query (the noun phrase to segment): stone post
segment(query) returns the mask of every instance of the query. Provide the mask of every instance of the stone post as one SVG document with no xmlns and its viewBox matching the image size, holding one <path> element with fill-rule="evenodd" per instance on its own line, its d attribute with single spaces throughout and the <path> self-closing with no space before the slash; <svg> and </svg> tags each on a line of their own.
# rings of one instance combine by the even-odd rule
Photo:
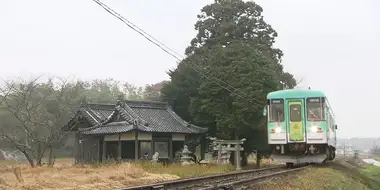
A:
<svg viewBox="0 0 380 190">
<path fill-rule="evenodd" d="M 241 170 L 241 166 L 240 153 L 240 144 L 236 144 L 235 149 L 236 147 L 236 153 L 235 151 L 236 159 L 236 170 Z"/>
</svg>

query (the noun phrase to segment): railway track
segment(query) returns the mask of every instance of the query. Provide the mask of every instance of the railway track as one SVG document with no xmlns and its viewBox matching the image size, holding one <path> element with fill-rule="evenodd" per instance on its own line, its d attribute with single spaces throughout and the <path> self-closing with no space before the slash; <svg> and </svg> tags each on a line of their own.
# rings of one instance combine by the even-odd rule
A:
<svg viewBox="0 0 380 190">
<path fill-rule="evenodd" d="M 208 190 L 231 189 L 244 189 L 250 184 L 261 181 L 266 179 L 291 173 L 305 169 L 307 166 L 303 165 L 295 168 L 289 169 L 285 166 L 281 166 L 268 168 L 241 171 L 207 176 L 176 180 L 168 181 L 160 183 L 137 186 L 133 187 L 123 188 L 123 190 L 169 190 L 174 189 L 179 190 L 183 189 L 190 190 Z"/>
</svg>

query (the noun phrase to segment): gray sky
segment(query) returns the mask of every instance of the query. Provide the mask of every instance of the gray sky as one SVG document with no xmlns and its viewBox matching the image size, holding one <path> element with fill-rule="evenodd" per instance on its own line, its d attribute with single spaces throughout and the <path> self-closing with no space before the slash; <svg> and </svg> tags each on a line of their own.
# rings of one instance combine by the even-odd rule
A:
<svg viewBox="0 0 380 190">
<path fill-rule="evenodd" d="M 157 82 L 168 78 L 166 71 L 177 66 L 174 59 L 127 27 L 91 0 L 0 0 L 0 76 L 7 78 L 18 76 L 29 77 L 43 73 L 68 77 L 78 77 L 82 79 L 111 78 L 139 85 Z M 285 69 L 300 78 L 305 77 L 301 86 L 322 90 L 327 94 L 337 117 L 340 137 L 373 137 L 380 136 L 380 127 L 378 123 L 380 103 L 380 90 L 378 74 L 379 62 L 377 57 L 380 53 L 380 11 L 380 2 L 376 0 L 355 1 L 351 0 L 320 0 L 316 1 L 294 0 L 256 0 L 264 9 L 264 19 L 276 29 L 279 35 L 276 45 L 285 52 L 283 62 Z M 182 53 L 196 33 L 193 28 L 201 8 L 212 0 L 168 0 L 164 1 L 148 0 L 104 0 L 105 3 L 177 52 Z"/>
</svg>

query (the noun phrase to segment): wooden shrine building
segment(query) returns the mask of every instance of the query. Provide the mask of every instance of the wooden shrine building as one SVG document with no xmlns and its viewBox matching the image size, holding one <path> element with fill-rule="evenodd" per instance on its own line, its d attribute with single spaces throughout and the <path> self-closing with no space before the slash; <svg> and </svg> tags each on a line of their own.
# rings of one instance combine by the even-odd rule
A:
<svg viewBox="0 0 380 190">
<path fill-rule="evenodd" d="M 82 104 L 79 108 L 74 116 L 63 128 L 64 131 L 74 132 L 74 155 L 76 163 L 88 163 L 101 162 L 107 159 L 121 159 L 136 160 L 140 159 L 147 153 L 150 160 L 153 154 L 158 152 L 160 160 L 172 161 L 175 156 L 175 152 L 182 149 L 187 138 L 192 135 L 204 139 L 207 129 L 195 126 L 184 121 L 164 102 L 142 101 L 124 101 L 119 100 L 116 104 Z M 205 147 L 204 143 L 201 143 L 201 157 L 204 158 Z"/>
</svg>

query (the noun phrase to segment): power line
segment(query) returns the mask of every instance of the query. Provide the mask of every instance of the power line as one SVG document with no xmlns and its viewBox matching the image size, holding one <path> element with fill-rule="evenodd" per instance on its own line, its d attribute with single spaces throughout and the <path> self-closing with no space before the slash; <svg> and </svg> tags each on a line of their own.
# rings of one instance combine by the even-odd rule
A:
<svg viewBox="0 0 380 190">
<path fill-rule="evenodd" d="M 144 37 L 149 41 L 159 47 L 164 51 L 170 55 L 175 58 L 179 61 L 182 61 L 172 53 L 168 51 L 159 44 L 160 43 L 155 42 L 149 38 L 140 31 L 135 29 L 131 24 L 129 24 L 130 22 L 123 18 L 118 16 L 119 14 L 114 11 L 110 8 L 98 0 L 92 0 L 95 2 L 105 9 L 108 12 L 120 20 L 124 23 L 129 27 L 140 34 L 140 35 Z"/>
<path fill-rule="evenodd" d="M 175 54 L 183 59 L 183 57 L 179 54 L 173 50 L 169 47 L 162 43 L 158 40 L 145 31 L 134 24 L 112 9 L 105 4 L 98 0 L 94 0 L 95 2 L 104 8 L 105 8 L 105 10 L 109 12 L 113 15 L 117 17 L 117 18 L 121 20 L 131 28 L 137 32 L 142 35 L 146 38 L 150 41 L 146 36 L 150 37 L 152 39 L 156 41 L 157 43 L 166 48 Z M 182 60 L 177 57 L 172 55 L 174 57 L 179 61 L 181 61 Z M 138 31 L 134 29 L 138 29 L 140 31 Z M 146 35 L 145 37 L 143 34 L 144 34 Z M 128 23 L 125 23 L 126 22 Z"/>
<path fill-rule="evenodd" d="M 120 20 L 130 28 L 138 33 L 152 43 L 157 46 L 165 52 L 173 57 L 179 62 L 183 60 L 184 58 L 178 53 L 171 49 L 161 42 L 135 25 L 131 22 L 112 9 L 100 1 L 98 0 L 92 0 L 99 5 L 108 12 Z M 203 69 L 189 62 L 187 62 L 186 66 L 188 66 L 206 78 L 210 80 L 224 89 L 230 92 L 235 94 L 241 98 L 242 98 L 254 104 L 260 106 L 264 106 L 258 103 L 254 102 L 253 101 L 253 100 L 258 101 L 257 99 L 252 98 L 248 98 L 248 96 L 239 94 L 239 93 L 233 91 L 237 91 L 237 89 L 229 85 L 225 82 L 211 75 L 211 77 L 206 75 L 201 71 Z M 224 83 L 225 85 L 220 84 L 220 83 Z M 197 69 L 193 67 L 198 67 L 198 69 Z M 228 89 L 231 88 L 232 90 Z"/>
<path fill-rule="evenodd" d="M 123 17 L 115 11 L 100 1 L 98 0 L 94 0 L 94 1 L 111 14 L 116 17 L 123 22 L 129 27 L 135 31 L 137 32 L 148 40 L 153 43 L 160 48 L 173 57 L 179 62 L 181 62 L 184 58 L 178 53 L 168 47 L 152 36 L 141 29 L 125 18 Z M 247 98 L 239 94 L 228 89 L 228 87 L 234 89 L 232 90 L 237 91 L 237 89 L 229 85 L 225 82 L 213 76 L 210 76 L 212 77 L 206 75 L 201 71 L 199 71 L 203 69 L 196 65 L 189 62 L 187 62 L 186 66 L 192 65 L 193 67 L 189 66 L 191 68 L 203 76 L 208 79 L 211 79 L 212 81 L 228 91 L 234 93 L 240 97 L 244 99 L 246 99 Z M 169 53 L 166 49 L 162 48 L 165 47 L 174 53 Z M 174 54 L 178 54 L 181 59 L 174 55 Z M 224 86 L 219 83 L 224 83 L 227 87 Z M 256 103 L 251 101 L 250 102 L 255 104 L 260 105 Z M 153 39 L 149 39 L 147 36 L 151 37 Z M 157 42 L 153 42 L 154 39 Z M 193 68 L 198 67 L 198 69 Z M 214 81 L 217 80 L 218 82 Z"/>
</svg>

